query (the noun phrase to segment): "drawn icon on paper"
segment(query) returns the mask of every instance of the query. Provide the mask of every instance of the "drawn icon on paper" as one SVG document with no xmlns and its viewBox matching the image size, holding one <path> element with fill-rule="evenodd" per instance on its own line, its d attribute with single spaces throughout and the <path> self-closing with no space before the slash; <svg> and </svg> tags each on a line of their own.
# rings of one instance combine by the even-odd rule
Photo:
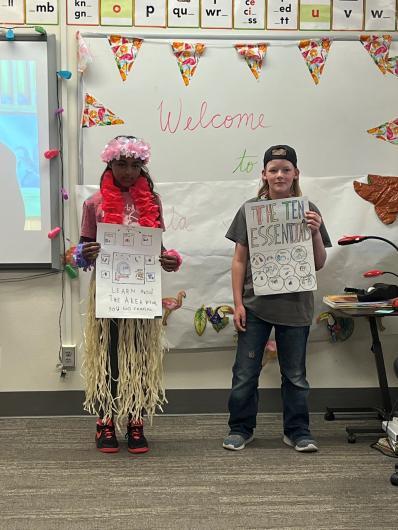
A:
<svg viewBox="0 0 398 530">
<path fill-rule="evenodd" d="M 303 261 L 307 258 L 307 251 L 305 247 L 301 246 L 296 246 L 298 247 L 294 247 L 291 254 L 294 261 L 298 262 Z"/>
<path fill-rule="evenodd" d="M 251 265 L 253 269 L 258 269 L 263 267 L 265 263 L 265 258 L 263 254 L 259 253 L 256 253 L 252 255 L 250 261 L 251 261 Z"/>
<path fill-rule="evenodd" d="M 279 275 L 280 275 L 282 279 L 285 279 L 293 275 L 294 275 L 294 269 L 291 265 L 287 264 L 283 265 L 282 265 L 279 271 Z"/>
<path fill-rule="evenodd" d="M 145 256 L 145 265 L 155 265 L 155 256 Z"/>
<path fill-rule="evenodd" d="M 152 246 L 152 235 L 144 234 L 142 236 L 142 245 L 145 246 Z"/>
<path fill-rule="evenodd" d="M 155 281 L 156 277 L 156 276 L 155 272 L 147 272 L 146 275 L 146 280 L 147 282 L 151 282 Z"/>
<path fill-rule="evenodd" d="M 284 284 L 284 282 L 281 277 L 277 276 L 278 277 L 270 278 L 269 279 L 269 288 L 273 290 L 273 291 L 277 291 L 281 290 Z"/>
<path fill-rule="evenodd" d="M 144 284 L 144 255 L 135 255 L 127 253 L 113 252 L 113 267 L 112 276 L 114 283 L 135 284 Z"/>
<path fill-rule="evenodd" d="M 101 263 L 104 264 L 108 265 L 110 264 L 110 260 L 111 256 L 108 254 L 101 254 Z"/>
<path fill-rule="evenodd" d="M 106 271 L 104 270 L 102 271 L 101 272 L 101 278 L 104 279 L 110 279 L 111 275 L 110 276 L 110 271 Z"/>
<path fill-rule="evenodd" d="M 253 283 L 254 285 L 259 287 L 263 287 L 267 284 L 268 280 L 268 278 L 264 270 L 260 270 L 258 271 L 254 271 L 253 274 Z"/>
<path fill-rule="evenodd" d="M 307 262 L 300 262 L 296 264 L 295 270 L 296 274 L 300 277 L 303 278 L 309 275 L 311 271 L 311 267 L 309 263 Z"/>
<path fill-rule="evenodd" d="M 279 272 L 279 268 L 276 262 L 272 259 L 268 259 L 266 264 L 264 268 L 266 274 L 269 278 L 273 278 L 277 276 Z"/>
<path fill-rule="evenodd" d="M 285 277 L 284 284 L 286 289 L 291 292 L 296 292 L 298 289 L 300 285 L 300 283 L 299 279 L 295 276 L 290 276 L 286 278 Z"/>
<path fill-rule="evenodd" d="M 143 282 L 144 280 L 144 269 L 137 269 L 135 275 L 137 280 Z"/>
<path fill-rule="evenodd" d="M 280 264 L 278 265 L 283 265 L 288 264 L 291 260 L 291 256 L 289 251 L 285 249 L 282 249 L 278 251 L 275 256 L 275 260 Z"/>
<path fill-rule="evenodd" d="M 303 289 L 310 290 L 314 288 L 316 284 L 316 280 L 314 276 L 315 275 L 310 274 L 300 279 L 300 283 Z"/>
<path fill-rule="evenodd" d="M 131 269 L 129 263 L 128 263 L 124 261 L 120 261 L 117 265 L 116 269 L 117 271 L 116 276 L 118 280 L 125 279 L 129 278 L 131 274 Z"/>
<path fill-rule="evenodd" d="M 106 232 L 104 235 L 104 244 L 107 245 L 113 245 L 115 244 L 115 240 L 116 234 L 111 232 Z"/>
<path fill-rule="evenodd" d="M 126 246 L 133 246 L 134 244 L 134 234 L 130 232 L 127 232 L 123 234 L 123 245 Z"/>
</svg>

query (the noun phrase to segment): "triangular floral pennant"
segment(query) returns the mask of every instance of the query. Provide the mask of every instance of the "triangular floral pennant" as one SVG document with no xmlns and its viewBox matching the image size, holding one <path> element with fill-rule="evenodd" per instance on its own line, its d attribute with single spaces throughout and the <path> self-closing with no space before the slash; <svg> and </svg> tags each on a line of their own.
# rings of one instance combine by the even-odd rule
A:
<svg viewBox="0 0 398 530">
<path fill-rule="evenodd" d="M 171 46 L 174 54 L 177 60 L 180 71 L 185 85 L 188 86 L 196 70 L 200 57 L 203 53 L 205 49 L 205 45 L 200 43 L 195 44 L 191 44 L 183 42 L 173 42 Z"/>
<path fill-rule="evenodd" d="M 387 71 L 392 74 L 398 77 L 398 56 L 394 56 L 396 57 L 388 58 L 387 65 Z"/>
<path fill-rule="evenodd" d="M 78 44 L 77 54 L 78 58 L 78 71 L 82 73 L 84 72 L 89 64 L 93 62 L 93 58 L 91 53 L 87 45 L 80 32 L 81 31 L 76 31 L 76 37 Z"/>
<path fill-rule="evenodd" d="M 368 183 L 354 181 L 353 185 L 356 192 L 360 197 L 374 205 L 376 213 L 381 221 L 385 224 L 391 224 L 397 219 L 398 213 L 398 176 L 390 176 L 368 175 Z"/>
<path fill-rule="evenodd" d="M 109 35 L 108 40 L 115 58 L 116 63 L 121 77 L 123 81 L 126 81 L 128 75 L 132 67 L 142 44 L 142 39 L 124 37 L 117 35 Z"/>
<path fill-rule="evenodd" d="M 330 38 L 321 38 L 323 39 L 305 40 L 300 41 L 298 46 L 310 72 L 315 84 L 319 83 L 332 42 Z"/>
<path fill-rule="evenodd" d="M 387 122 L 371 129 L 367 130 L 368 133 L 373 135 L 377 138 L 382 140 L 387 141 L 393 144 L 398 145 L 398 118 L 392 121 Z"/>
<path fill-rule="evenodd" d="M 115 125 L 124 124 L 123 120 L 115 115 L 112 111 L 107 108 L 101 103 L 97 101 L 94 97 L 87 93 L 86 92 L 84 102 L 84 106 L 82 118 L 82 128 L 86 127 L 101 126 Z"/>
<path fill-rule="evenodd" d="M 244 57 L 248 66 L 256 79 L 259 79 L 263 62 L 264 56 L 267 50 L 267 44 L 255 44 L 242 45 L 238 44 L 234 46 L 238 53 L 238 54 Z"/>
<path fill-rule="evenodd" d="M 389 71 L 389 66 L 388 61 L 389 51 L 392 39 L 391 35 L 360 35 L 360 41 L 371 57 L 382 73 L 385 74 Z"/>
</svg>

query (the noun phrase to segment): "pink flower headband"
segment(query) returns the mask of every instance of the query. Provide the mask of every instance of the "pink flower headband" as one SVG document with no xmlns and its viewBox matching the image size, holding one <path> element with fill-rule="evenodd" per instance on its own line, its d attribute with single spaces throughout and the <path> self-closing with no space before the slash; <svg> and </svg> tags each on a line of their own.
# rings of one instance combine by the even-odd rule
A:
<svg viewBox="0 0 398 530">
<path fill-rule="evenodd" d="M 133 157 L 142 160 L 145 164 L 149 162 L 150 156 L 150 145 L 140 139 L 136 138 L 119 137 L 111 140 L 105 147 L 101 154 L 101 158 L 103 162 L 108 163 L 113 160 L 119 160 L 121 156 L 128 157 Z"/>
</svg>

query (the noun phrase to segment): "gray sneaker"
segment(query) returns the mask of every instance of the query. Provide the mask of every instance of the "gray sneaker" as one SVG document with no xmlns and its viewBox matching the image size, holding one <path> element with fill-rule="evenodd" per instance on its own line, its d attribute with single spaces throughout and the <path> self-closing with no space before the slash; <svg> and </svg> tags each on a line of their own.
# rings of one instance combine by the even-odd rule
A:
<svg viewBox="0 0 398 530">
<path fill-rule="evenodd" d="M 253 434 L 252 436 L 248 438 L 244 438 L 244 436 L 239 434 L 230 434 L 224 439 L 223 443 L 223 447 L 226 449 L 236 451 L 244 449 L 247 444 L 251 442 L 254 438 Z"/>
<path fill-rule="evenodd" d="M 295 450 L 299 452 L 317 452 L 318 448 L 316 442 L 312 438 L 308 438 L 302 439 L 297 442 L 293 442 L 290 438 L 285 435 L 283 437 L 283 442 L 287 445 L 291 447 L 294 447 Z"/>
</svg>

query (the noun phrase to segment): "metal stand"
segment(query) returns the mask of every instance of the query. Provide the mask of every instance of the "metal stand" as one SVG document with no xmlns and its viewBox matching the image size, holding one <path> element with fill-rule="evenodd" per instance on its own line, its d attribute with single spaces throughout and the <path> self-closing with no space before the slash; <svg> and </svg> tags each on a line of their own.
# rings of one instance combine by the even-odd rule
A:
<svg viewBox="0 0 398 530">
<path fill-rule="evenodd" d="M 372 343 L 371 350 L 374 354 L 382 403 L 382 408 L 333 408 L 327 407 L 324 417 L 326 421 L 354 419 L 374 419 L 380 421 L 391 419 L 392 410 L 392 406 L 386 373 L 382 348 L 378 332 L 376 318 L 374 315 L 365 315 L 368 316 L 372 339 Z M 374 434 L 383 433 L 381 426 L 376 426 L 363 427 L 350 425 L 346 427 L 348 443 L 355 443 L 358 434 Z M 341 414 L 340 418 L 335 418 L 335 413 Z"/>
</svg>

